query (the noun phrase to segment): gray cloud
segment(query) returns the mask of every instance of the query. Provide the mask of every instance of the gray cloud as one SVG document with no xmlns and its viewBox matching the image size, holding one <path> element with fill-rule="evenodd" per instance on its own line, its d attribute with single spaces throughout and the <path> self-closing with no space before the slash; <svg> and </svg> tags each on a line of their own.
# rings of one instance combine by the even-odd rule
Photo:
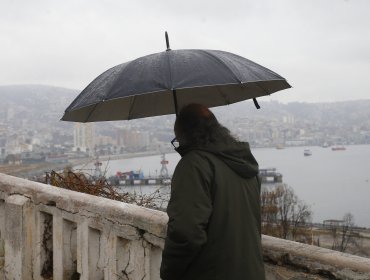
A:
<svg viewBox="0 0 370 280">
<path fill-rule="evenodd" d="M 108 68 L 143 55 L 165 50 L 164 31 L 169 30 L 171 47 L 175 49 L 189 48 L 221 49 L 242 55 L 275 71 L 287 78 L 294 88 L 290 90 L 267 97 L 281 101 L 334 101 L 352 99 L 369 98 L 370 81 L 367 77 L 370 72 L 370 19 L 367 14 L 370 9 L 370 2 L 366 0 L 314 0 L 308 1 L 286 0 L 263 0 L 257 1 L 237 0 L 169 1 L 75 0 L 54 1 L 46 0 L 21 1 L 0 0 L 0 84 L 35 83 L 82 89 L 96 76 Z"/>
</svg>

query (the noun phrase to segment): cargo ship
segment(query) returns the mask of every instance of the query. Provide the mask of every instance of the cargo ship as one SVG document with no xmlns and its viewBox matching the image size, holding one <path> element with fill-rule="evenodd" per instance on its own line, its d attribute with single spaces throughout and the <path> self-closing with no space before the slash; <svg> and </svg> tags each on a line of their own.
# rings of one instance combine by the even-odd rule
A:
<svg viewBox="0 0 370 280">
<path fill-rule="evenodd" d="M 343 151 L 347 149 L 343 146 L 334 146 L 330 149 L 332 149 L 332 151 Z"/>
<path fill-rule="evenodd" d="M 151 185 L 155 186 L 166 185 L 171 185 L 171 176 L 169 176 L 167 166 L 169 162 L 166 158 L 164 153 L 162 155 L 160 163 L 162 165 L 159 176 L 154 176 L 156 177 L 151 176 L 147 177 L 143 174 L 145 173 L 141 170 L 117 171 L 115 175 L 108 178 L 108 182 L 113 186 L 130 186 Z"/>
</svg>

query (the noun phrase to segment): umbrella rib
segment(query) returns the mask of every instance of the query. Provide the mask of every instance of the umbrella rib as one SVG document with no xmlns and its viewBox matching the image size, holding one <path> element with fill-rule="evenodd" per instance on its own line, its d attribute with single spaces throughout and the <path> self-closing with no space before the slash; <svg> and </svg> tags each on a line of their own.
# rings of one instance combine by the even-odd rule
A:
<svg viewBox="0 0 370 280">
<path fill-rule="evenodd" d="M 265 88 L 260 85 L 260 83 L 256 82 L 258 83 L 255 83 L 257 86 L 258 87 L 261 89 L 262 89 L 262 90 L 265 94 L 266 95 L 270 95 L 270 94 Z"/>
<path fill-rule="evenodd" d="M 84 123 L 88 122 L 90 117 L 95 110 L 96 108 L 100 103 L 101 102 L 97 103 L 96 103 L 89 113 L 84 122 L 86 122 Z"/>
<path fill-rule="evenodd" d="M 228 97 L 227 99 L 227 95 L 220 89 L 222 88 L 216 87 L 217 90 L 227 104 L 228 105 L 232 104 L 230 103 Z"/>
<path fill-rule="evenodd" d="M 136 95 L 132 96 L 131 100 L 133 101 L 129 103 L 131 103 L 129 107 L 129 112 L 127 118 L 128 120 L 132 119 L 130 117 L 136 100 Z"/>
<path fill-rule="evenodd" d="M 227 64 L 219 58 L 213 54 L 207 51 L 203 50 L 200 50 L 212 57 L 217 61 L 223 65 L 233 74 L 234 78 L 236 78 L 240 84 L 244 84 L 243 83 Z M 269 95 L 269 92 L 258 83 L 255 84 L 266 94 L 264 95 Z M 223 93 L 222 96 L 224 96 Z"/>
<path fill-rule="evenodd" d="M 121 76 L 126 69 L 134 60 L 130 61 L 129 61 L 125 63 L 122 64 L 125 64 L 125 67 L 122 68 L 117 75 L 117 76 Z M 116 84 L 114 83 L 113 82 L 111 86 L 110 86 L 105 99 L 110 99 L 111 93 L 112 95 L 112 90 Z"/>
<path fill-rule="evenodd" d="M 230 71 L 234 78 L 241 84 L 242 84 L 242 82 L 239 78 L 226 63 L 219 58 L 215 55 L 205 50 L 199 50 L 205 53 L 216 60 L 219 63 L 226 67 L 227 70 Z"/>
</svg>

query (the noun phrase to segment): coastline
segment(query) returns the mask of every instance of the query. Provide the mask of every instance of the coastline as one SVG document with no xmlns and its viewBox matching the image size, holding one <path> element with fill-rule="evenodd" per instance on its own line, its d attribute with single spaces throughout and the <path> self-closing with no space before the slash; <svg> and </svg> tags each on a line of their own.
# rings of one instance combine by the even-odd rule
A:
<svg viewBox="0 0 370 280">
<path fill-rule="evenodd" d="M 116 160 L 134 158 L 138 158 L 143 157 L 160 155 L 164 153 L 166 154 L 170 153 L 174 153 L 177 152 L 172 149 L 167 149 L 169 150 L 161 151 L 151 151 L 137 152 L 121 154 L 113 155 L 99 156 L 99 160 L 104 161 Z M 90 160 L 94 160 L 96 158 L 89 158 Z"/>
</svg>

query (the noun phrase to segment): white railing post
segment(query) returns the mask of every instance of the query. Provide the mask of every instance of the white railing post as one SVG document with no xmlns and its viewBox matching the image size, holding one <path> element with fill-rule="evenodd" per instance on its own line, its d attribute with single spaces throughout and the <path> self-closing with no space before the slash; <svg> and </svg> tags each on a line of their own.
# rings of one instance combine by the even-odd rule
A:
<svg viewBox="0 0 370 280">
<path fill-rule="evenodd" d="M 33 279 L 38 280 L 42 280 L 43 278 L 41 277 L 43 262 L 42 256 L 43 252 L 42 245 L 43 241 L 44 227 L 43 225 L 44 221 L 42 214 L 40 211 L 35 210 L 35 217 L 34 236 L 35 236 L 33 249 Z"/>
<path fill-rule="evenodd" d="M 113 233 L 111 230 L 107 235 L 107 245 L 106 252 L 107 262 L 107 266 L 104 274 L 104 278 L 108 280 L 117 280 L 117 263 L 116 254 L 117 238 Z"/>
<path fill-rule="evenodd" d="M 53 217 L 53 271 L 53 279 L 58 280 L 63 280 L 63 254 L 62 256 L 63 250 L 63 220 L 61 215 L 59 214 L 54 214 Z M 57 212 L 56 210 L 54 213 Z"/>
<path fill-rule="evenodd" d="M 162 257 L 162 249 L 158 247 L 151 245 L 150 246 L 150 250 L 148 258 L 149 262 L 150 276 L 150 280 L 160 280 L 160 268 Z"/>
<path fill-rule="evenodd" d="M 75 222 L 65 219 L 63 221 L 63 279 L 71 279 L 77 271 L 77 226 Z"/>
<path fill-rule="evenodd" d="M 5 232 L 4 236 L 5 246 L 5 261 L 4 270 L 6 279 L 23 280 L 32 279 L 32 249 L 33 245 L 32 236 L 32 229 L 34 222 L 33 210 L 29 198 L 19 195 L 10 195 L 5 201 Z"/>
<path fill-rule="evenodd" d="M 85 219 L 77 225 L 77 270 L 79 274 L 80 272 L 80 280 L 89 280 L 88 257 L 88 221 Z"/>
<path fill-rule="evenodd" d="M 0 279 L 4 279 L 4 274 L 5 254 L 5 250 L 4 246 L 5 246 L 4 242 L 5 228 L 5 201 L 2 199 L 0 199 Z"/>
</svg>

